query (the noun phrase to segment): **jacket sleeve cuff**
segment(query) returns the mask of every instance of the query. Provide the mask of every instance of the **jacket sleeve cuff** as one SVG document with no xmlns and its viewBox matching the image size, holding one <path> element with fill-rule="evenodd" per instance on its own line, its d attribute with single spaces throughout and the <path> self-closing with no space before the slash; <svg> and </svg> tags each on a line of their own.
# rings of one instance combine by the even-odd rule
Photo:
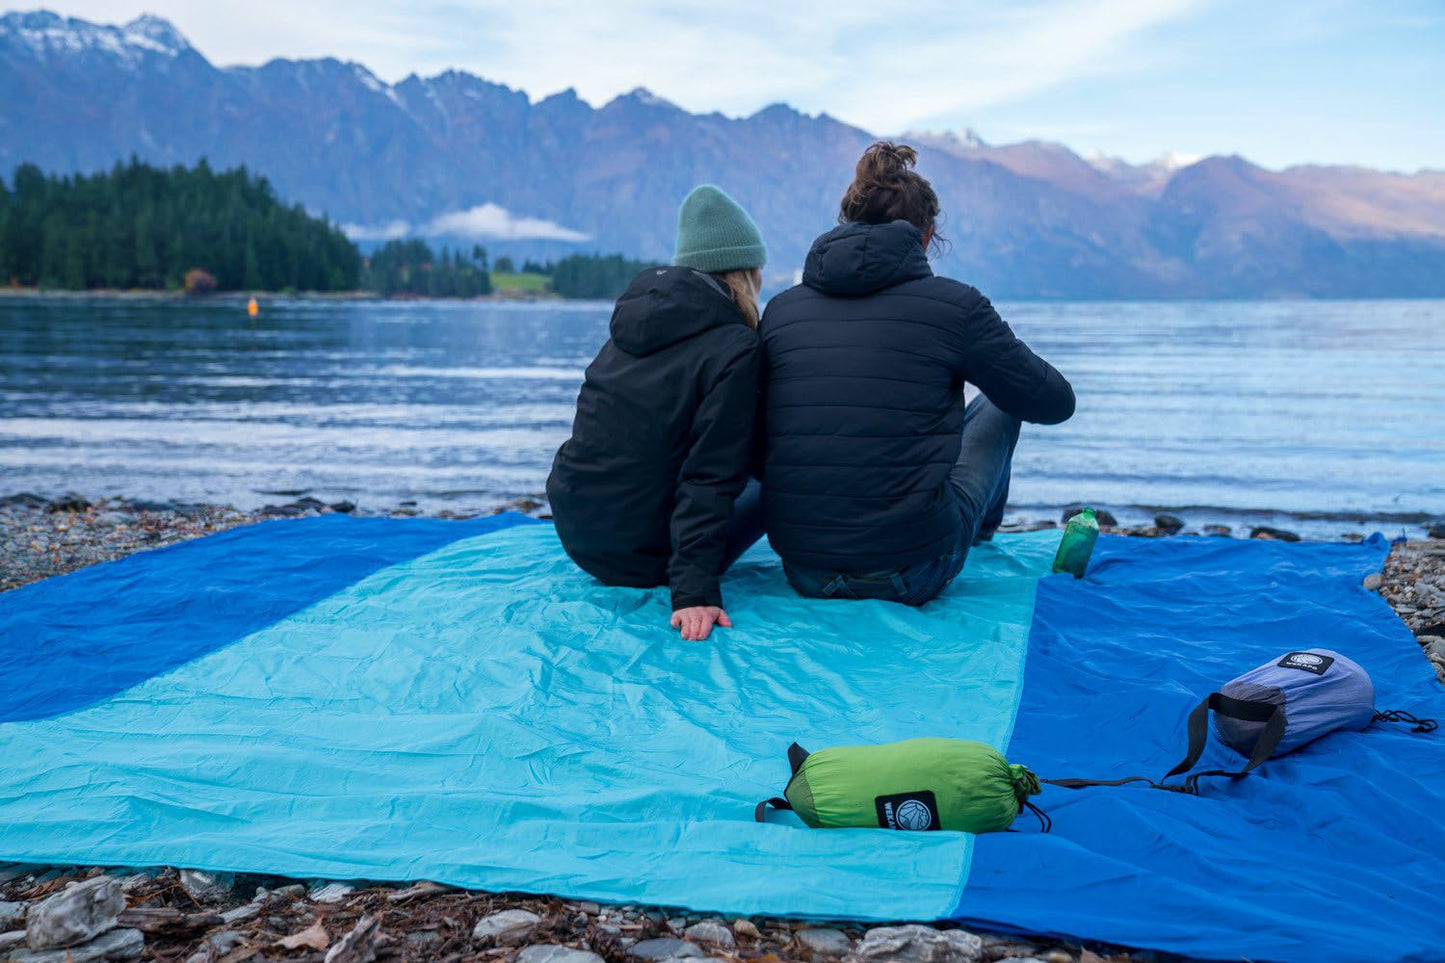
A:
<svg viewBox="0 0 1445 963">
<path fill-rule="evenodd" d="M 715 580 L 710 586 L 674 586 L 671 591 L 672 607 L 674 611 L 689 607 L 706 606 L 722 607 L 722 600 L 720 590 Z"/>
</svg>

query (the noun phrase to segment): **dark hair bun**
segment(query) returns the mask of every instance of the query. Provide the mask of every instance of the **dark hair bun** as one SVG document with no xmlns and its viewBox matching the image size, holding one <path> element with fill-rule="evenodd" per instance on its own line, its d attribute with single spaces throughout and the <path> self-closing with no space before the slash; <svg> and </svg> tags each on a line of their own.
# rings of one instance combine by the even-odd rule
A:
<svg viewBox="0 0 1445 963">
<path fill-rule="evenodd" d="M 888 141 L 879 141 L 870 146 L 864 153 L 858 162 L 855 173 L 857 181 L 884 184 L 897 180 L 899 176 L 915 166 L 917 162 L 917 153 L 912 147 L 893 143 Z"/>
<path fill-rule="evenodd" d="M 878 141 L 871 145 L 857 162 L 854 181 L 849 187 L 840 204 L 840 221 L 876 224 L 906 220 L 937 241 L 936 220 L 940 212 L 937 195 L 927 180 L 913 170 L 917 160 L 917 152 L 911 146 L 885 141 Z"/>
</svg>

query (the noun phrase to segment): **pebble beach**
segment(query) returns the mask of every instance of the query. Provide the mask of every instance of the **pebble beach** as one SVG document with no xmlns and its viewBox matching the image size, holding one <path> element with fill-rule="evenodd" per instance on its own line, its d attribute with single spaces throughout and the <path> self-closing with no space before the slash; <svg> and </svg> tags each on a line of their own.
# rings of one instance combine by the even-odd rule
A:
<svg viewBox="0 0 1445 963">
<path fill-rule="evenodd" d="M 693 959 L 737 961 L 932 961 L 936 963 L 1088 963 L 1157 960 L 1160 954 L 968 932 L 959 928 L 909 923 L 880 926 L 764 918 L 712 918 L 658 907 L 610 906 L 545 897 L 460 891 L 427 881 L 393 884 L 204 873 L 170 867 L 130 868 L 0 864 L 0 959 L 24 963 L 132 959 L 203 963 L 285 960 L 327 962 L 495 960 L 531 963 L 609 963 Z M 406 503 L 380 510 L 307 498 L 245 511 L 218 505 L 22 493 L 0 499 L 0 591 L 158 547 L 257 522 L 332 513 L 409 516 L 419 513 Z M 1440 679 L 1445 683 L 1445 530 L 1430 527 L 1431 538 L 1396 541 L 1382 574 L 1367 577 L 1363 587 L 1384 597 L 1410 630 Z M 1187 520 L 1163 514 L 1148 526 L 1118 527 L 1102 512 L 1106 530 L 1137 537 L 1233 537 L 1191 527 Z M 524 498 L 495 508 L 543 515 L 544 503 Z M 1294 540 L 1293 532 L 1255 527 L 1250 537 Z"/>
</svg>

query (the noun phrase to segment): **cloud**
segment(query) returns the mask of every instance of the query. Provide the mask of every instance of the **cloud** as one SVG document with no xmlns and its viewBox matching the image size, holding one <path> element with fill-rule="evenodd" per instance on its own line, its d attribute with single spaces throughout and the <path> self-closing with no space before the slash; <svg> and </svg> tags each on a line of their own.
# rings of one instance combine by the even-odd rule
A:
<svg viewBox="0 0 1445 963">
<path fill-rule="evenodd" d="M 355 240 L 389 240 L 416 235 L 428 237 L 449 236 L 478 240 L 550 240 L 576 242 L 591 240 L 591 235 L 567 228 L 548 220 L 531 217 L 517 217 L 499 205 L 488 203 L 462 210 L 445 213 L 425 223 L 416 225 L 401 219 L 375 225 L 343 224 L 342 231 Z"/>
<path fill-rule="evenodd" d="M 396 220 L 378 225 L 341 224 L 341 230 L 349 237 L 355 240 L 389 240 L 403 237 L 410 233 L 410 224 L 403 220 Z"/>
<path fill-rule="evenodd" d="M 591 235 L 573 230 L 544 219 L 528 217 L 517 217 L 498 205 L 487 203 L 464 210 L 446 213 L 432 220 L 423 233 L 431 235 L 451 235 L 479 239 L 584 241 L 591 240 Z"/>
</svg>

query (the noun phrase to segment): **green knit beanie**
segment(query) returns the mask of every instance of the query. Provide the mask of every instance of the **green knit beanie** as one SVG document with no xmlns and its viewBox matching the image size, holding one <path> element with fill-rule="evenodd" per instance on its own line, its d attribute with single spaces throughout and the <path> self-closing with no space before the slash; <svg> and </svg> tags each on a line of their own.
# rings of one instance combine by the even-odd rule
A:
<svg viewBox="0 0 1445 963">
<path fill-rule="evenodd" d="M 711 185 L 702 185 L 690 192 L 679 209 L 679 224 L 674 264 L 709 273 L 762 267 L 766 262 L 766 248 L 758 228 L 742 207 L 720 189 Z"/>
</svg>

